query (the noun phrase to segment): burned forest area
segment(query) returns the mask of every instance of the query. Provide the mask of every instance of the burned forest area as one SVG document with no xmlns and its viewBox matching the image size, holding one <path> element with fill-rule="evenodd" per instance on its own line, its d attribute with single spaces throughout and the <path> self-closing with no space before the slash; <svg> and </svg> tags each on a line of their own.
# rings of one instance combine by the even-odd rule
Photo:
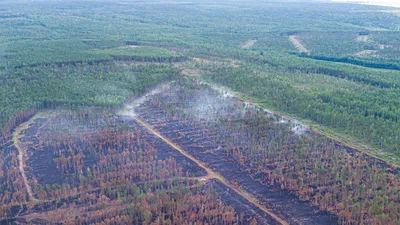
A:
<svg viewBox="0 0 400 225">
<path fill-rule="evenodd" d="M 380 5 L 379 1 L 369 4 L 352 3 L 333 0 L 134 0 L 0 0 L 0 225 L 294 225 L 400 225 L 400 10 L 394 6 Z"/>
<path fill-rule="evenodd" d="M 183 77 L 155 87 L 147 93 L 129 100 L 122 109 L 83 107 L 76 109 L 49 109 L 27 121 L 16 138 L 5 143 L 4 157 L 9 159 L 1 167 L 2 188 L 6 190 L 1 199 L 3 223 L 12 221 L 18 224 L 41 224 L 45 223 L 70 224 L 253 224 L 336 224 L 340 221 L 350 221 L 353 210 L 361 210 L 362 199 L 357 202 L 349 202 L 350 197 L 366 194 L 371 198 L 381 198 L 389 204 L 398 204 L 397 196 L 400 180 L 390 166 L 357 152 L 315 132 L 309 127 L 294 120 L 289 120 L 241 100 L 228 91 L 195 79 Z M 26 183 L 18 169 L 19 163 L 23 163 Z M 18 160 L 19 151 L 18 147 L 24 154 L 22 162 Z M 369 212 L 365 212 L 363 220 L 370 221 Z M 340 201 L 345 191 L 349 197 Z"/>
</svg>

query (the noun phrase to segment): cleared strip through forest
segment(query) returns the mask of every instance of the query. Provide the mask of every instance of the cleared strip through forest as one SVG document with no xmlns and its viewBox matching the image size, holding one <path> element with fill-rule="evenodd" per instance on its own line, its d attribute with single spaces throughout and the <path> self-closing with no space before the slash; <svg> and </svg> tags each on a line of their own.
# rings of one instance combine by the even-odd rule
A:
<svg viewBox="0 0 400 225">
<path fill-rule="evenodd" d="M 289 223 L 284 220 L 267 208 L 259 203 L 259 201 L 253 196 L 252 196 L 241 189 L 232 185 L 222 176 L 209 168 L 202 162 L 197 159 L 186 152 L 180 147 L 172 142 L 167 138 L 163 136 L 149 125 L 145 122 L 136 116 L 132 118 L 144 127 L 153 134 L 159 138 L 186 157 L 194 162 L 200 167 L 207 171 L 207 179 L 216 179 L 226 186 L 228 187 L 251 203 L 258 208 L 272 217 L 278 222 L 283 225 L 289 225 Z"/>
<path fill-rule="evenodd" d="M 21 133 L 21 132 L 29 127 L 29 126 L 35 119 L 40 118 L 41 114 L 37 112 L 37 114 L 26 122 L 25 122 L 21 124 L 17 127 L 16 128 L 12 135 L 12 138 L 14 145 L 18 151 L 18 157 L 19 167 L 18 167 L 22 177 L 24 185 L 28 194 L 30 202 L 31 201 L 37 201 L 37 200 L 33 195 L 33 193 L 25 172 L 25 159 L 24 161 L 26 149 L 25 150 L 23 146 L 20 141 L 20 138 L 24 137 Z"/>
<path fill-rule="evenodd" d="M 298 37 L 291 35 L 293 36 L 289 36 L 289 39 L 297 49 L 301 52 L 309 53 L 310 51 L 296 38 Z"/>
<path fill-rule="evenodd" d="M 249 49 L 258 41 L 256 40 L 249 40 L 247 41 L 242 45 L 242 49 Z"/>
</svg>

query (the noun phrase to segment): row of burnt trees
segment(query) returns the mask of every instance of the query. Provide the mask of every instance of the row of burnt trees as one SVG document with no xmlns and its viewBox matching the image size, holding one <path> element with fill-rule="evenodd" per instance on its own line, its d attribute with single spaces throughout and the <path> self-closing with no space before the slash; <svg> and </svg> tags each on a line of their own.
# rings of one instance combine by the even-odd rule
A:
<svg viewBox="0 0 400 225">
<path fill-rule="evenodd" d="M 91 190 L 80 190 L 80 192 L 63 199 L 60 205 L 59 201 L 47 202 L 42 201 L 37 203 L 32 209 L 36 213 L 33 218 L 37 218 L 38 223 L 32 221 L 31 224 L 57 223 L 62 224 L 250 224 L 256 224 L 257 221 L 246 218 L 243 213 L 236 214 L 233 208 L 224 204 L 209 187 L 200 187 L 193 181 L 188 182 L 176 180 L 174 181 L 152 182 L 137 184 L 132 184 L 119 187 L 110 187 L 99 191 Z"/>
<path fill-rule="evenodd" d="M 157 151 L 152 144 L 148 144 L 143 138 L 143 134 L 137 129 L 133 132 L 113 130 L 102 130 L 100 125 L 111 126 L 116 121 L 109 121 L 105 119 L 110 111 L 98 113 L 84 111 L 79 113 L 69 112 L 46 119 L 41 119 L 30 125 L 28 129 L 24 131 L 25 136 L 22 143 L 29 151 L 36 150 L 40 152 L 45 151 L 57 157 L 53 159 L 60 171 L 60 177 L 68 176 L 72 173 L 78 183 L 45 185 L 35 179 L 29 179 L 36 198 L 40 200 L 67 197 L 83 191 L 94 190 L 111 186 L 128 184 L 138 181 L 146 181 L 156 179 L 166 179 L 183 176 L 183 172 L 174 159 L 157 160 Z M 12 145 L 10 131 L 6 135 L 9 141 L 3 144 L 0 153 L 0 204 L 0 218 L 9 214 L 11 207 L 28 201 L 26 189 L 19 169 L 18 150 Z M 36 108 L 17 115 L 14 123 L 20 123 L 27 120 L 35 113 Z M 92 158 L 89 163 L 84 164 L 89 155 Z M 129 141 L 121 147 L 121 141 Z M 31 165 L 33 169 L 36 166 L 40 167 L 43 165 Z M 50 161 L 46 165 L 54 163 Z M 78 140 L 82 145 L 77 144 Z M 56 127 L 51 126 L 56 123 Z"/>
<path fill-rule="evenodd" d="M 181 187 L 180 182 L 168 187 L 164 186 L 156 188 L 152 187 L 146 190 L 141 186 L 131 186 L 126 189 L 115 190 L 111 189 L 95 196 L 90 196 L 93 201 L 91 204 L 92 208 L 87 208 L 81 209 L 82 213 L 78 217 L 61 218 L 54 218 L 53 221 L 61 221 L 65 224 L 97 224 L 101 225 L 116 224 L 151 224 L 153 225 L 164 224 L 236 224 L 243 223 L 243 215 L 237 215 L 231 206 L 226 206 L 209 189 L 196 189 L 190 190 Z M 63 216 L 58 214 L 59 217 Z M 95 208 L 97 209 L 91 212 Z"/>
<path fill-rule="evenodd" d="M 28 200 L 28 196 L 26 190 L 26 188 L 23 182 L 22 176 L 19 169 L 18 152 L 17 148 L 13 145 L 12 140 L 12 136 L 16 126 L 28 120 L 35 114 L 40 106 L 39 106 L 17 113 L 14 118 L 7 123 L 2 129 L 3 129 L 0 133 L 0 217 L 4 216 L 8 214 L 11 206 L 9 204 L 13 205 L 17 205 L 23 203 Z"/>
<path fill-rule="evenodd" d="M 199 98 L 197 89 L 187 85 L 186 92 L 174 87 L 173 90 L 155 95 L 140 107 L 140 111 L 147 119 L 165 124 L 181 124 L 191 128 L 191 141 L 202 140 L 207 140 L 206 146 L 224 146 L 225 153 L 240 163 L 245 171 L 249 171 L 253 177 L 266 185 L 277 185 L 295 194 L 301 199 L 337 215 L 341 224 L 400 224 L 400 178 L 397 170 L 381 162 L 354 151 L 320 135 L 314 133 L 301 126 L 251 107 L 243 108 L 248 113 L 244 114 L 234 107 L 240 106 L 231 98 L 226 99 L 226 103 L 231 101 L 230 105 L 225 103 L 208 107 L 216 117 L 199 117 L 198 114 L 205 112 L 201 108 L 194 106 Z M 155 112 L 155 117 L 152 112 L 148 116 L 148 111 Z M 232 115 L 232 111 L 237 111 L 236 115 Z"/>
<path fill-rule="evenodd" d="M 0 147 L 4 145 L 6 143 L 11 140 L 12 133 L 15 128 L 20 124 L 26 121 L 30 118 L 37 113 L 39 107 L 33 107 L 33 108 L 26 110 L 20 112 L 15 115 L 15 117 L 10 120 L 3 126 L 1 131 L 0 134 Z"/>
<path fill-rule="evenodd" d="M 39 103 L 32 107 L 24 110 L 22 110 L 17 113 L 2 126 L 1 125 L 0 136 L 0 147 L 11 140 L 13 131 L 15 131 L 16 127 L 27 121 L 31 118 L 38 112 L 42 110 L 53 109 L 57 107 L 64 106 L 69 106 L 74 105 L 73 103 L 69 104 L 65 102 L 49 101 L 43 101 L 43 102 L 39 104 Z M 115 107 L 110 106 L 105 106 L 106 111 L 111 111 L 109 110 Z"/>
<path fill-rule="evenodd" d="M 400 178 L 398 174 L 393 174 L 386 171 L 386 166 L 378 165 L 380 162 L 361 155 L 317 134 L 311 134 L 311 136 L 299 136 L 290 131 L 290 125 L 284 126 L 271 119 L 267 119 L 264 115 L 258 114 L 248 119 L 247 123 L 237 123 L 230 127 L 221 123 L 215 132 L 222 135 L 218 138 L 218 143 L 232 146 L 226 150 L 227 154 L 232 156 L 245 168 L 250 168 L 259 174 L 263 174 L 261 181 L 271 185 L 278 184 L 283 188 L 295 193 L 300 199 L 309 201 L 314 205 L 338 215 L 340 224 L 357 224 L 361 223 L 370 224 L 395 224 L 399 222 L 400 214 L 399 199 L 400 187 Z"/>
<path fill-rule="evenodd" d="M 69 191 L 76 192 L 72 189 L 84 184 L 89 189 L 103 189 L 108 187 L 128 185 L 135 182 L 142 182 L 154 180 L 162 180 L 188 176 L 177 163 L 173 157 L 158 159 L 158 151 L 155 146 L 155 142 L 147 132 L 133 124 L 125 124 L 103 111 L 97 112 L 93 111 L 89 112 L 84 111 L 79 113 L 72 113 L 60 114 L 34 124 L 31 129 L 37 132 L 29 135 L 39 136 L 38 144 L 28 145 L 34 149 L 44 150 L 53 157 L 47 164 L 54 164 L 63 180 L 69 184 Z M 37 195 L 39 199 L 53 198 L 59 196 L 58 187 L 52 188 L 45 188 L 46 181 L 42 180 L 35 184 L 34 190 L 37 190 Z M 34 168 L 41 165 L 30 165 Z M 40 129 L 33 128 L 40 127 Z"/>
<path fill-rule="evenodd" d="M 54 163 L 60 176 L 71 175 L 80 181 L 78 182 L 42 185 L 42 180 L 29 179 L 35 197 L 40 200 L 27 211 L 37 212 L 37 221 L 52 223 L 75 224 L 234 224 L 243 223 L 243 215 L 239 216 L 234 211 L 232 207 L 226 206 L 210 190 L 201 188 L 194 179 L 186 178 L 184 172 L 173 157 L 158 159 L 156 140 L 142 128 L 131 122 L 125 125 L 107 113 L 91 111 L 92 112 L 66 112 L 37 120 L 24 131 L 25 137 L 21 140 L 30 153 L 41 152 L 46 152 L 54 158 L 49 161 L 43 163 L 48 165 Z M 9 160 L 0 160 L 2 168 L 6 168 L 5 173 L 0 178 L 7 178 L 1 184 L 2 191 L 1 198 L 0 217 L 11 217 L 16 214 L 15 208 L 28 200 L 26 191 L 18 168 L 17 151 L 11 144 L 7 150 L 0 153 L 2 157 Z M 28 163 L 33 169 L 39 165 L 31 164 L 28 158 Z M 61 206 L 55 199 L 60 199 L 64 202 Z"/>
<path fill-rule="evenodd" d="M 353 136 L 371 145 L 392 153 L 399 153 L 400 140 L 398 136 L 400 129 L 399 93 L 398 89 L 399 85 L 397 76 L 395 71 L 381 72 L 352 68 L 341 69 L 331 65 L 321 69 L 321 65 L 309 65 L 301 65 L 300 70 L 310 70 L 311 74 L 297 73 L 292 73 L 292 69 L 288 68 L 289 72 L 281 71 L 278 76 L 270 71 L 263 74 L 262 70 L 268 71 L 268 68 L 245 66 L 238 68 L 215 66 L 204 74 L 210 74 L 209 78 L 215 82 L 247 95 L 270 107 L 329 127 L 340 133 Z M 332 79 L 324 74 L 335 73 L 340 79 Z M 374 86 L 382 87 L 376 89 Z M 313 74 L 317 72 L 322 74 Z"/>
<path fill-rule="evenodd" d="M 24 183 L 20 172 L 18 168 L 19 164 L 18 159 L 18 153 L 17 149 L 13 146 L 9 145 L 4 145 L 2 150 L 0 148 L 0 156 L 2 160 L 0 160 L 0 218 L 7 216 L 10 212 L 12 206 L 19 205 L 27 201 L 28 197 Z"/>
</svg>

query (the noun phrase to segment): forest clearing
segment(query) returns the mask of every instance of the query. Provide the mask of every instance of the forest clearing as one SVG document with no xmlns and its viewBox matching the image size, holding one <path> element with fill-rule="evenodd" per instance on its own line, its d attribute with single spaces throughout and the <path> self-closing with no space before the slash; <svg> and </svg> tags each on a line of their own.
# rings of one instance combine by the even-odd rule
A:
<svg viewBox="0 0 400 225">
<path fill-rule="evenodd" d="M 298 37 L 291 35 L 293 36 L 289 36 L 289 39 L 298 50 L 298 51 L 306 53 L 309 53 L 309 50 L 302 44 L 298 38 Z"/>
</svg>

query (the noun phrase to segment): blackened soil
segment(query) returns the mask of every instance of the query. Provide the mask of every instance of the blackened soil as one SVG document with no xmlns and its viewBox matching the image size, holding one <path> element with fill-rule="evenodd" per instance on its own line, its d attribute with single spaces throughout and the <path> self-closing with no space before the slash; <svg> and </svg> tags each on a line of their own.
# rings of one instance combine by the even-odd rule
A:
<svg viewBox="0 0 400 225">
<path fill-rule="evenodd" d="M 231 189 L 220 182 L 216 180 L 211 180 L 209 184 L 218 194 L 225 205 L 228 205 L 233 207 L 239 216 L 242 212 L 244 214 L 244 218 L 239 218 L 244 222 L 241 224 L 249 224 L 252 218 L 256 219 L 258 224 L 266 224 L 271 225 L 280 224 L 276 220 L 266 213 L 256 207 L 251 203 Z"/>
<path fill-rule="evenodd" d="M 27 157 L 25 170 L 27 175 L 30 180 L 34 179 L 38 181 L 39 184 L 43 185 L 62 184 L 67 182 L 68 177 L 66 177 L 58 171 L 57 166 L 53 159 L 55 158 L 50 149 L 46 149 L 39 146 L 38 135 L 39 128 L 48 121 L 45 119 L 36 119 L 28 128 L 23 131 L 24 136 L 21 138 L 21 142 L 25 145 L 27 149 L 26 156 Z"/>
<path fill-rule="evenodd" d="M 23 131 L 24 135 L 21 140 L 27 147 L 26 173 L 29 179 L 31 180 L 35 179 L 40 185 L 50 185 L 57 184 L 61 185 L 67 183 L 74 186 L 79 184 L 78 178 L 73 174 L 64 174 L 59 171 L 54 160 L 57 157 L 52 153 L 55 149 L 47 149 L 39 144 L 39 138 L 42 134 L 38 132 L 40 127 L 44 125 L 48 121 L 43 119 L 36 119 L 30 126 L 30 127 Z M 131 118 L 121 117 L 115 126 L 127 126 L 130 130 L 139 129 L 147 143 L 153 143 L 155 148 L 157 149 L 157 159 L 162 160 L 174 157 L 178 165 L 182 169 L 184 176 L 188 175 L 192 177 L 206 176 L 206 171 L 200 167 L 195 163 L 167 144 L 159 138 L 155 136 Z M 85 154 L 84 163 L 84 168 L 90 167 L 94 164 L 96 164 L 96 160 L 92 158 L 90 154 Z"/>
<path fill-rule="evenodd" d="M 142 133 L 146 135 L 142 136 L 150 143 L 154 143 L 157 150 L 157 159 L 162 160 L 167 159 L 171 157 L 175 158 L 179 166 L 181 166 L 184 173 L 188 172 L 190 176 L 198 177 L 207 175 L 206 171 L 195 163 L 167 144 L 162 140 L 148 131 L 148 130 L 139 124 L 131 118 L 125 117 L 121 117 L 121 120 L 123 120 L 125 125 L 128 125 L 133 128 L 140 129 Z"/>
<path fill-rule="evenodd" d="M 281 191 L 277 186 L 269 186 L 261 183 L 253 178 L 251 174 L 240 167 L 238 162 L 235 161 L 222 150 L 218 150 L 220 146 L 213 145 L 213 138 L 215 134 L 203 127 L 196 127 L 195 123 L 191 123 L 181 122 L 172 118 L 168 118 L 161 112 L 154 108 L 149 108 L 142 106 L 143 111 L 138 115 L 163 135 L 182 147 L 186 151 L 199 160 L 204 162 L 212 169 L 220 174 L 231 182 L 237 185 L 260 200 L 265 206 L 291 224 L 337 224 L 337 217 L 325 211 L 320 211 L 315 207 L 311 207 L 309 202 L 305 201 L 301 201 L 296 197 L 285 191 Z"/>
</svg>

